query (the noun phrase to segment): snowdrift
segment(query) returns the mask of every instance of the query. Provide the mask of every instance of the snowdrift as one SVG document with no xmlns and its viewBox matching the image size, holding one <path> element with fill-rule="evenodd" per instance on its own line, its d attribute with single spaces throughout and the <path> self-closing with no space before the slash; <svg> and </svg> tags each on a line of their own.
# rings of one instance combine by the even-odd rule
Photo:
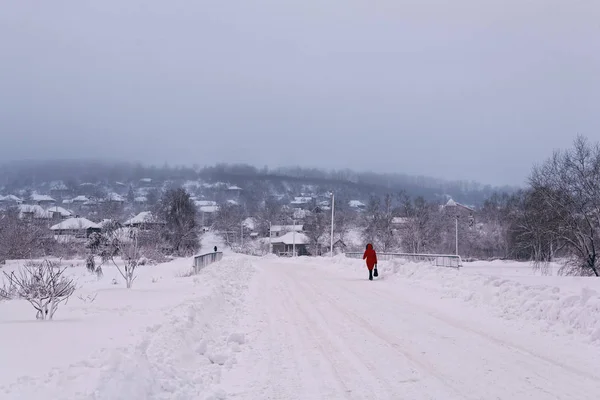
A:
<svg viewBox="0 0 600 400">
<path fill-rule="evenodd" d="M 223 368 L 230 368 L 236 361 L 236 355 L 244 346 L 246 333 L 236 330 L 248 288 L 255 271 L 251 258 L 232 255 L 203 269 L 198 275 L 183 277 L 191 268 L 192 259 L 180 259 L 170 263 L 139 268 L 139 278 L 131 289 L 126 289 L 121 281 L 116 286 L 111 280 L 120 278 L 113 268 L 104 268 L 105 277 L 100 280 L 87 272 L 80 261 L 66 271 L 69 275 L 76 277 L 79 288 L 73 297 L 58 311 L 54 321 L 44 322 L 36 321 L 29 305 L 23 300 L 0 301 L 0 399 L 59 399 L 88 398 L 113 400 L 140 398 L 167 399 L 197 398 L 201 399 L 220 398 L 222 392 L 217 388 Z"/>
<path fill-rule="evenodd" d="M 411 263 L 400 260 L 380 262 L 378 268 L 383 279 L 396 279 L 399 285 L 404 283 L 433 293 L 443 298 L 450 298 L 463 301 L 474 307 L 484 308 L 505 319 L 512 320 L 521 320 L 531 323 L 539 323 L 542 330 L 559 334 L 569 334 L 582 335 L 586 340 L 600 344 L 600 279 L 588 277 L 545 276 L 535 275 L 528 263 L 502 262 L 478 263 L 472 272 L 468 263 L 460 270 L 450 268 L 436 267 L 422 263 Z M 330 259 L 323 258 L 324 265 L 355 271 L 358 274 L 365 275 L 365 268 L 362 260 L 349 259 L 342 256 L 337 256 Z"/>
</svg>

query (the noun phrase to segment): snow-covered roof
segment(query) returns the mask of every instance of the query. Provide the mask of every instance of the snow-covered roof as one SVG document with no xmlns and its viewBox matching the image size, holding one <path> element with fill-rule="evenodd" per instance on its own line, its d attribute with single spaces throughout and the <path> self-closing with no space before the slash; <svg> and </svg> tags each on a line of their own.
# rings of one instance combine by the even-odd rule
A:
<svg viewBox="0 0 600 400">
<path fill-rule="evenodd" d="M 80 195 L 70 200 L 73 202 L 79 202 L 84 203 L 89 201 L 89 198 L 85 197 L 87 196 Z"/>
<path fill-rule="evenodd" d="M 217 206 L 217 202 L 208 200 L 198 200 L 194 202 L 197 207 L 210 206 Z"/>
<path fill-rule="evenodd" d="M 140 182 L 147 183 L 151 183 L 152 181 L 152 179 L 150 178 L 144 178 L 140 179 Z"/>
<path fill-rule="evenodd" d="M 303 230 L 303 225 L 297 225 L 299 224 L 295 225 L 272 225 L 271 228 L 271 232 L 275 232 L 290 231 L 296 230 L 298 232 Z"/>
<path fill-rule="evenodd" d="M 58 206 L 54 206 L 49 208 L 46 211 L 52 214 L 54 213 L 58 213 L 63 217 L 69 217 L 73 215 L 74 214 L 70 211 L 64 208 Z"/>
<path fill-rule="evenodd" d="M 134 217 L 128 220 L 123 224 L 126 226 L 154 222 L 154 218 L 151 211 L 145 211 L 140 213 Z"/>
<path fill-rule="evenodd" d="M 353 208 L 359 208 L 366 207 L 366 205 L 362 202 L 358 200 L 350 200 L 349 202 L 349 206 Z"/>
<path fill-rule="evenodd" d="M 446 202 L 445 207 L 461 207 L 473 212 L 475 208 L 467 206 L 457 202 L 452 199 L 449 199 L 447 203 Z"/>
<path fill-rule="evenodd" d="M 139 203 L 146 203 L 148 200 L 146 196 L 139 196 L 134 198 L 134 202 Z"/>
<path fill-rule="evenodd" d="M 29 213 L 33 214 L 33 217 L 36 218 L 43 219 L 47 219 L 51 218 L 51 214 L 38 205 L 20 205 L 18 206 L 19 212 L 19 216 L 23 218 L 23 214 L 29 214 Z"/>
<path fill-rule="evenodd" d="M 201 212 L 208 213 L 214 213 L 218 211 L 220 207 L 216 206 L 202 206 L 200 207 L 199 207 Z"/>
<path fill-rule="evenodd" d="M 100 229 L 101 227 L 100 225 L 93 222 L 85 218 L 70 218 L 60 223 L 55 225 L 50 228 L 52 230 L 79 230 L 96 229 Z"/>
<path fill-rule="evenodd" d="M 243 226 L 248 229 L 250 230 L 254 230 L 256 227 L 256 220 L 250 216 L 243 221 Z"/>
<path fill-rule="evenodd" d="M 228 189 L 229 190 L 241 190 L 243 189 L 235 185 L 231 185 L 233 186 L 229 186 Z"/>
<path fill-rule="evenodd" d="M 18 197 L 14 195 L 1 196 L 0 194 L 0 201 L 9 202 L 21 202 L 22 200 Z"/>
<path fill-rule="evenodd" d="M 226 201 L 228 202 L 226 203 L 233 205 L 238 205 L 240 204 L 236 201 L 231 199 Z"/>
<path fill-rule="evenodd" d="M 295 232 L 289 232 L 279 237 L 272 238 L 271 243 L 282 243 L 287 245 L 298 244 L 305 244 L 309 243 L 309 238 L 303 233 L 299 232 L 293 233 Z"/>
<path fill-rule="evenodd" d="M 62 204 L 72 204 L 73 202 L 73 200 L 68 199 L 64 199 L 62 202 Z"/>
<path fill-rule="evenodd" d="M 116 193 L 113 192 L 108 194 L 107 199 L 108 201 L 117 202 L 125 202 L 125 198 L 122 196 Z"/>
<path fill-rule="evenodd" d="M 294 204 L 304 204 L 308 203 L 312 201 L 312 197 L 296 197 L 289 203 Z"/>
<path fill-rule="evenodd" d="M 48 195 L 32 194 L 31 198 L 32 198 L 33 201 L 38 202 L 43 202 L 41 201 L 50 202 L 55 202 L 56 200 L 50 196 Z"/>
</svg>

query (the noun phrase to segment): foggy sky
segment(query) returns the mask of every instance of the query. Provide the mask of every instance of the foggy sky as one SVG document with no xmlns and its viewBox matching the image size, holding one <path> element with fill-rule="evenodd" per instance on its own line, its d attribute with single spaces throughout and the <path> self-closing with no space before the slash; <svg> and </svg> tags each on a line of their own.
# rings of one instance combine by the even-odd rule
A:
<svg viewBox="0 0 600 400">
<path fill-rule="evenodd" d="M 257 0 L 150 0 L 54 1 L 0 0 L 0 161 L 27 158 L 101 158 L 126 159 L 155 164 L 211 164 L 217 162 L 245 162 L 260 166 L 295 165 L 418 174 L 451 179 L 471 179 L 490 184 L 522 184 L 533 164 L 550 156 L 553 149 L 569 147 L 578 133 L 600 141 L 600 2 L 596 0 Z"/>
</svg>

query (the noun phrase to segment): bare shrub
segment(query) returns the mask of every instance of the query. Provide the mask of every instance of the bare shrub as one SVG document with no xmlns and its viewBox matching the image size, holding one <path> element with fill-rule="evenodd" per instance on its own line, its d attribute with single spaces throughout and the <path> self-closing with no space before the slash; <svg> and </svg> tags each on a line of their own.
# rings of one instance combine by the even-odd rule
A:
<svg viewBox="0 0 600 400">
<path fill-rule="evenodd" d="M 104 227 L 105 231 L 101 234 L 96 233 L 90 236 L 87 246 L 93 254 L 98 254 L 101 258 L 103 263 L 111 262 L 116 268 L 125 281 L 128 289 L 132 287 L 132 285 L 136 278 L 136 268 L 138 267 L 140 258 L 136 233 L 131 241 L 125 241 L 121 239 L 118 233 L 118 226 L 115 224 L 108 224 Z M 119 257 L 123 260 L 124 264 L 122 269 L 115 260 Z M 101 265 L 95 268 L 99 278 L 102 274 Z"/>
<path fill-rule="evenodd" d="M 58 264 L 48 260 L 40 262 L 30 262 L 21 270 L 18 275 L 13 271 L 11 274 L 3 273 L 9 279 L 9 286 L 14 287 L 16 297 L 27 300 L 36 310 L 36 318 L 43 320 L 51 320 L 61 303 L 66 303 L 76 288 L 73 280 L 62 276 L 67 267 L 61 269 Z"/>
</svg>

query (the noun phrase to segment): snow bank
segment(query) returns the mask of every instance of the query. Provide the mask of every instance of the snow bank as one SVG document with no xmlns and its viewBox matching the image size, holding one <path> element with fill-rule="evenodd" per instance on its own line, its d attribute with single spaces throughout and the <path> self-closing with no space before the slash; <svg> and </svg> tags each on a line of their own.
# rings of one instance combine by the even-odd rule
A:
<svg viewBox="0 0 600 400">
<path fill-rule="evenodd" d="M 443 298 L 457 299 L 468 303 L 472 306 L 490 310 L 496 315 L 509 320 L 518 320 L 539 323 L 542 330 L 559 334 L 571 334 L 582 335 L 586 340 L 600 344 L 600 279 L 587 277 L 544 276 L 536 275 L 528 263 L 498 261 L 489 263 L 479 262 L 473 265 L 467 264 L 459 270 L 450 268 L 436 267 L 423 263 L 410 263 L 403 260 L 393 260 L 379 263 L 378 268 L 382 279 L 391 280 L 396 279 L 398 284 L 407 283 L 412 287 L 428 290 Z M 362 260 L 347 259 L 342 255 L 331 259 L 323 258 L 322 263 L 335 268 L 350 269 L 364 275 L 364 264 Z"/>
<path fill-rule="evenodd" d="M 236 361 L 235 355 L 244 345 L 246 332 L 236 330 L 244 299 L 255 268 L 250 257 L 232 255 L 204 269 L 197 275 L 187 278 L 180 277 L 182 272 L 191 269 L 191 259 L 181 259 L 161 265 L 139 267 L 140 274 L 132 289 L 126 290 L 123 283 L 114 286 L 111 280 L 120 278 L 113 268 L 104 268 L 104 278 L 100 280 L 86 271 L 83 262 L 67 270 L 68 275 L 75 276 L 80 287 L 67 304 L 58 310 L 54 321 L 46 322 L 36 321 L 31 306 L 24 301 L 0 301 L 0 396 L 3 400 L 20 399 L 64 399 L 87 398 L 116 400 L 146 398 L 161 399 L 218 398 L 220 391 L 215 389 L 219 383 L 222 369 L 231 367 Z M 7 269 L 18 267 L 12 263 Z"/>
</svg>

